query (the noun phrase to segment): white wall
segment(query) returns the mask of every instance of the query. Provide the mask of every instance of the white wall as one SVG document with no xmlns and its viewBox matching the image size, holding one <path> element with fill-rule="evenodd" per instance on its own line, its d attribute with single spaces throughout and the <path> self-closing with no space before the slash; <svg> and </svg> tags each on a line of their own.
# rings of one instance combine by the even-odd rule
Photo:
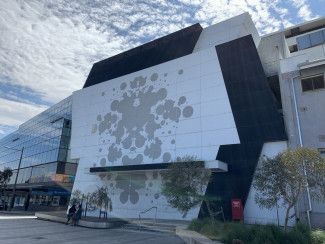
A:
<svg viewBox="0 0 325 244">
<path fill-rule="evenodd" d="M 280 72 L 283 74 L 299 70 L 298 64 L 301 64 L 306 62 L 310 62 L 324 60 L 325 56 L 325 44 L 321 45 L 320 45 L 306 49 L 289 54 L 291 55 L 288 58 L 280 60 Z"/>
<path fill-rule="evenodd" d="M 219 145 L 240 143 L 227 93 L 215 49 L 211 48 L 184 57 L 86 88 L 74 93 L 73 98 L 73 119 L 71 143 L 71 157 L 86 160 L 89 164 L 114 166 L 118 165 L 168 162 L 177 161 L 177 158 L 187 155 L 193 156 L 203 160 L 215 160 Z M 144 86 L 130 87 L 137 81 L 143 82 Z"/>
<path fill-rule="evenodd" d="M 249 14 L 247 12 L 242 14 L 226 20 L 205 28 L 203 30 L 197 42 L 193 52 L 201 51 L 201 50 L 212 47 L 214 48 L 217 45 L 234 40 L 247 35 L 252 35 L 256 47 L 258 47 L 260 41 L 260 37 L 256 28 Z"/>
<path fill-rule="evenodd" d="M 205 161 L 215 160 L 220 145 L 233 144 L 239 144 L 239 139 L 230 104 L 220 67 L 215 48 L 210 48 L 181 58 L 98 84 L 73 93 L 73 118 L 71 142 L 71 157 L 80 159 L 73 190 L 79 189 L 84 193 L 92 192 L 99 186 L 107 185 L 113 201 L 113 209 L 111 215 L 123 218 L 137 218 L 140 211 L 154 206 L 158 207 L 158 218 L 177 219 L 185 219 L 189 220 L 197 217 L 200 206 L 190 211 L 184 218 L 178 210 L 170 207 L 161 192 L 161 177 L 159 171 L 125 172 L 90 174 L 88 168 L 99 166 L 111 166 L 137 164 L 148 164 L 178 161 L 178 157 L 189 155 Z"/>
<path fill-rule="evenodd" d="M 261 208 L 256 204 L 255 199 L 256 191 L 253 186 L 251 186 L 247 200 L 244 209 L 244 222 L 250 224 L 277 224 L 278 222 L 277 217 L 277 213 L 276 208 L 270 209 L 265 209 Z M 274 157 L 279 153 L 287 149 L 287 141 L 279 141 L 277 142 L 270 142 L 264 143 L 260 157 L 259 163 L 257 167 L 260 165 L 261 159 L 264 155 L 268 157 Z M 279 221 L 280 225 L 284 225 L 285 209 L 282 205 L 283 201 L 279 201 L 279 206 L 278 210 L 279 216 Z M 288 225 L 293 225 L 294 221 L 292 218 Z M 292 211 L 291 215 L 294 212 Z"/>
<path fill-rule="evenodd" d="M 282 42 L 284 42 L 284 38 L 283 33 L 279 32 L 278 33 L 272 34 L 266 36 L 262 36 L 258 47 L 258 51 L 263 67 L 264 71 L 267 77 L 268 76 L 277 75 L 279 71 L 279 65 L 280 59 L 281 59 L 286 56 L 286 52 L 287 46 Z"/>
</svg>

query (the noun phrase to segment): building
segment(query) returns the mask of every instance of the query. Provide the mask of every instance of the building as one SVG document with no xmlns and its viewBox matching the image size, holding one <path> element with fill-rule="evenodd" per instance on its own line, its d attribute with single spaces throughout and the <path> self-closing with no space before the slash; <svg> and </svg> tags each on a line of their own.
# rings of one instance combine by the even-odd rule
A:
<svg viewBox="0 0 325 244">
<path fill-rule="evenodd" d="M 55 105 L 19 126 L 18 130 L 0 140 L 0 161 L 1 169 L 8 168 L 13 169 L 13 173 L 6 192 L 6 202 L 9 204 L 15 184 L 18 168 L 19 172 L 17 179 L 16 190 L 16 195 L 14 205 L 14 209 L 42 210 L 65 209 L 67 206 L 77 168 L 77 164 L 68 160 L 71 125 L 71 96 Z M 21 154 L 23 148 L 21 164 L 19 169 L 19 161 Z"/>
<path fill-rule="evenodd" d="M 252 185 L 255 170 L 263 156 L 271 157 L 288 148 L 303 146 L 318 148 L 322 154 L 325 148 L 324 113 L 321 107 L 324 101 L 325 33 L 325 18 L 320 19 L 261 37 L 258 33 L 249 15 L 245 13 L 206 28 L 196 24 L 96 63 L 93 66 L 83 88 L 59 104 L 73 104 L 66 107 L 69 112 L 49 118 L 50 112 L 40 114 L 47 118 L 42 124 L 51 128 L 58 123 L 59 128 L 58 141 L 64 141 L 65 158 L 58 157 L 46 162 L 54 162 L 51 180 L 39 182 L 36 189 L 31 180 L 21 185 L 36 201 L 41 202 L 39 195 L 42 189 L 45 197 L 58 192 L 51 188 L 61 186 L 69 196 L 73 179 L 65 185 L 59 179 L 72 179 L 77 165 L 69 162 L 79 162 L 73 186 L 73 191 L 79 190 L 84 195 L 94 192 L 98 187 L 106 186 L 112 199 L 112 210 L 109 215 L 124 218 L 138 218 L 139 213 L 153 207 L 157 208 L 157 219 L 191 219 L 204 216 L 205 205 L 191 210 L 186 216 L 170 206 L 161 192 L 162 177 L 161 173 L 170 163 L 182 161 L 183 157 L 192 156 L 212 170 L 211 180 L 206 186 L 205 193 L 221 197 L 226 219 L 231 219 L 231 199 L 240 199 L 244 206 L 244 222 L 249 223 L 283 223 L 285 209 L 281 207 L 270 210 L 260 209 L 254 201 L 255 191 Z M 297 217 L 304 219 L 310 215 L 311 222 L 315 227 L 324 224 L 325 204 L 310 201 L 307 194 L 301 200 L 295 210 Z M 21 137 L 23 124 L 18 131 L 1 140 L 0 144 L 18 149 L 24 144 L 17 144 Z M 88 215 L 98 215 L 101 209 L 89 208 Z M 70 171 L 62 171 L 61 164 L 75 169 Z M 151 218 L 156 213 L 149 210 L 144 217 Z M 64 125 L 69 122 L 68 134 L 64 134 Z M 5 159 L 8 167 L 16 166 Z M 54 149 L 63 149 L 58 142 Z M 58 111 L 56 104 L 50 111 Z M 14 158 L 17 165 L 18 152 Z M 40 115 L 27 122 L 36 120 Z"/>
<path fill-rule="evenodd" d="M 244 14 L 206 28 L 196 24 L 94 64 L 83 88 L 72 95 L 72 114 L 71 157 L 79 161 L 78 169 L 73 189 L 81 191 L 85 194 L 91 193 L 101 186 L 107 186 L 111 195 L 113 209 L 109 215 L 125 218 L 138 218 L 139 213 L 152 207 L 157 207 L 157 218 L 166 219 L 193 219 L 203 214 L 204 205 L 193 209 L 184 217 L 178 210 L 170 207 L 161 192 L 162 179 L 160 172 L 170 163 L 181 161 L 183 157 L 190 156 L 205 162 L 205 166 L 213 170 L 212 180 L 206 187 L 206 193 L 222 197 L 224 210 L 226 218 L 231 218 L 231 199 L 238 198 L 245 204 L 251 190 L 251 184 L 256 166 L 263 155 L 273 156 L 287 147 L 287 138 L 282 117 L 264 71 L 258 50 L 261 39 L 249 15 Z M 257 211 L 257 206 L 253 201 L 246 204 L 245 213 L 247 219 L 254 222 L 263 221 L 276 223 L 276 211 Z M 149 211 L 145 217 L 154 217 L 155 211 Z M 98 215 L 98 209 L 89 214 Z"/>
<path fill-rule="evenodd" d="M 298 25 L 276 33 L 272 33 L 262 38 L 258 49 L 266 75 L 271 78 L 271 83 L 281 105 L 280 111 L 282 112 L 288 137 L 288 143 L 290 148 L 302 146 L 316 148 L 325 156 L 325 113 L 323 106 L 325 103 L 325 83 L 324 79 L 325 67 L 325 17 Z M 312 225 L 325 227 L 325 204 L 320 202 L 313 201 L 309 202 L 307 193 L 297 207 L 296 211 L 303 218 L 307 218 L 306 212 L 310 209 L 310 220 Z"/>
</svg>

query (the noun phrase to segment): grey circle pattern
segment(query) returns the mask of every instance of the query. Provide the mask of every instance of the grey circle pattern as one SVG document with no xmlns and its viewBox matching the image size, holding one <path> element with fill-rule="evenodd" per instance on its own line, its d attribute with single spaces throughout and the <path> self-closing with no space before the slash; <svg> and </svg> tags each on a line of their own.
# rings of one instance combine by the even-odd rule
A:
<svg viewBox="0 0 325 244">
<path fill-rule="evenodd" d="M 127 86 L 127 85 L 124 81 L 122 84 L 121 82 L 120 89 L 120 90 L 124 90 Z"/>
<path fill-rule="evenodd" d="M 192 116 L 193 114 L 193 107 L 189 106 L 188 106 L 184 108 L 182 114 L 183 112 L 183 116 L 186 118 L 188 118 Z"/>
<path fill-rule="evenodd" d="M 98 133 L 100 141 L 105 142 L 104 140 L 111 141 L 107 149 L 101 145 L 107 152 L 105 164 L 110 163 L 112 164 L 120 162 L 124 165 L 133 165 L 143 163 L 144 159 L 151 161 L 161 158 L 162 162 L 171 162 L 171 152 L 162 152 L 162 147 L 163 143 L 159 136 L 159 132 L 163 134 L 166 126 L 171 123 L 175 126 L 179 121 L 182 116 L 188 118 L 192 116 L 193 112 L 193 107 L 184 105 L 187 100 L 185 96 L 179 97 L 176 101 L 168 97 L 168 93 L 167 89 L 159 85 L 159 76 L 157 72 L 149 75 L 151 81 L 156 81 L 157 88 L 147 82 L 147 76 L 138 76 L 128 82 L 123 82 L 116 88 L 117 94 L 108 105 L 111 111 L 105 114 L 98 114 L 96 118 L 96 123 L 91 133 Z M 121 200 L 126 201 L 128 197 L 122 194 Z M 183 74 L 183 70 L 179 70 L 179 74 Z M 167 142 L 173 144 L 175 140 Z M 169 135 L 172 130 L 167 130 Z M 101 159 L 100 164 L 105 163 Z"/>
<path fill-rule="evenodd" d="M 152 82 L 153 81 L 156 81 L 158 78 L 158 74 L 157 73 L 153 73 L 150 78 Z"/>
</svg>

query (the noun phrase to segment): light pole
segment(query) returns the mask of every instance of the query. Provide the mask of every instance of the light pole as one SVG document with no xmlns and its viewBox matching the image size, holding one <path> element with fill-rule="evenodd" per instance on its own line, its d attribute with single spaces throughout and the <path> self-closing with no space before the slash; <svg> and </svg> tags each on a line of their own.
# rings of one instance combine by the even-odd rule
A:
<svg viewBox="0 0 325 244">
<path fill-rule="evenodd" d="M 14 206 L 16 190 L 16 186 L 18 178 L 19 173 L 22 160 L 23 153 L 24 151 L 24 147 L 23 147 L 20 149 L 16 149 L 4 146 L 5 148 L 18 151 L 21 151 L 19 162 L 17 170 L 17 174 L 16 175 L 14 184 L 13 189 L 12 196 L 9 207 L 9 212 Z"/>
</svg>

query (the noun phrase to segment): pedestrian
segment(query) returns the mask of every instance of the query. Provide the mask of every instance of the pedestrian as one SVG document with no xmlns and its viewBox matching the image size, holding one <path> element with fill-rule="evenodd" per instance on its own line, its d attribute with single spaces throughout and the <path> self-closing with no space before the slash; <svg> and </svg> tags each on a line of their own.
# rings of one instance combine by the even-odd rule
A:
<svg viewBox="0 0 325 244">
<path fill-rule="evenodd" d="M 82 205 L 80 204 L 77 209 L 72 218 L 73 220 L 72 225 L 75 226 L 76 226 L 81 218 L 82 214 Z"/>
<path fill-rule="evenodd" d="M 68 212 L 67 216 L 67 220 L 66 224 L 68 224 L 70 220 L 71 219 L 72 219 L 76 211 L 76 207 L 74 203 L 69 209 Z"/>
</svg>

